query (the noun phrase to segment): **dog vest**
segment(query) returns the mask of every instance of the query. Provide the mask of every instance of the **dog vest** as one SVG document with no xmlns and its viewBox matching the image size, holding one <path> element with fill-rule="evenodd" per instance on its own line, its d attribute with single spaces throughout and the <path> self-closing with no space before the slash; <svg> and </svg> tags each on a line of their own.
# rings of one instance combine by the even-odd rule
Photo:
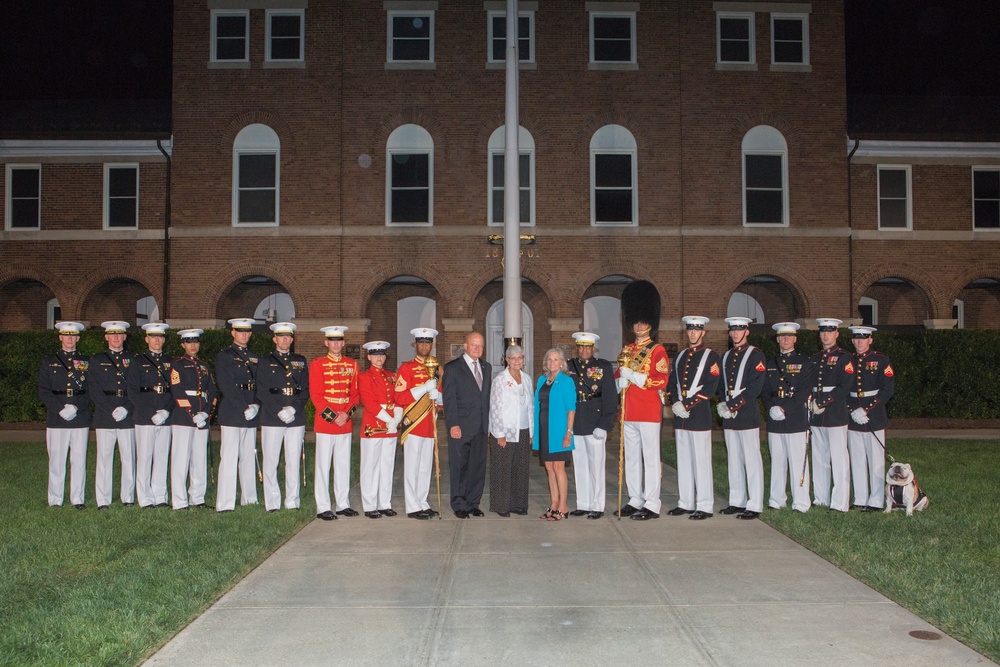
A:
<svg viewBox="0 0 1000 667">
<path fill-rule="evenodd" d="M 905 508 L 906 506 L 903 497 L 904 486 L 890 485 L 890 497 L 893 508 Z M 913 503 L 915 506 L 926 497 L 923 492 L 917 484 L 915 477 L 912 482 L 917 495 Z"/>
</svg>

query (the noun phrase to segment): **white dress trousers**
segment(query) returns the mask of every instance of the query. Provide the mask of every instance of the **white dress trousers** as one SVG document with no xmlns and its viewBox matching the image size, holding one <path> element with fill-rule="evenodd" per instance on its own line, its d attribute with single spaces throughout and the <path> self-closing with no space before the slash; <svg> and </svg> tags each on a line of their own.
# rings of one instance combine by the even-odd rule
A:
<svg viewBox="0 0 1000 667">
<path fill-rule="evenodd" d="M 47 428 L 46 433 L 46 442 L 49 459 L 48 480 L 48 505 L 53 506 L 63 505 L 67 454 L 70 460 L 70 500 L 73 505 L 85 505 L 85 489 L 88 428 Z"/>
<path fill-rule="evenodd" d="M 812 463 L 815 504 L 828 507 L 846 513 L 849 509 L 850 481 L 850 467 L 847 443 L 848 426 L 834 427 L 811 427 L 813 451 Z"/>
<path fill-rule="evenodd" d="M 660 492 L 662 472 L 660 454 L 660 422 L 638 422 L 626 421 L 624 428 L 625 479 L 629 500 L 628 504 L 639 509 L 644 508 L 659 514 L 661 506 Z"/>
<path fill-rule="evenodd" d="M 396 435 L 388 437 L 372 438 L 360 438 L 360 488 L 363 511 L 367 512 L 391 508 L 392 478 L 394 474 Z"/>
<path fill-rule="evenodd" d="M 727 450 L 728 474 L 730 490 L 729 497 L 729 506 L 743 507 L 747 510 L 760 513 L 763 509 L 763 497 L 764 481 L 763 464 L 759 439 L 759 427 L 750 429 L 724 429 L 724 437 Z"/>
<path fill-rule="evenodd" d="M 300 505 L 300 461 L 305 431 L 305 425 L 291 427 L 279 426 L 261 426 L 263 492 L 265 508 L 269 511 L 281 508 L 281 491 L 277 471 L 283 444 L 285 460 L 285 509 L 298 509 Z"/>
<path fill-rule="evenodd" d="M 135 425 L 136 455 L 136 491 L 138 504 L 142 507 L 167 503 L 167 475 L 171 435 L 171 426 L 166 424 L 158 425 Z"/>
<path fill-rule="evenodd" d="M 679 499 L 678 506 L 683 509 L 693 511 L 701 511 L 710 514 L 714 514 L 714 489 L 713 484 L 711 431 L 694 431 L 675 429 Z"/>
<path fill-rule="evenodd" d="M 316 457 L 314 481 L 314 491 L 317 514 L 331 510 L 330 483 L 330 470 L 332 461 L 334 478 L 333 485 L 337 512 L 350 507 L 349 495 L 351 440 L 351 433 L 335 434 L 316 433 Z"/>
<path fill-rule="evenodd" d="M 135 460 L 136 456 L 135 435 L 133 428 L 119 429 L 96 428 L 97 461 L 96 466 L 95 489 L 96 500 L 99 507 L 110 505 L 113 498 L 113 474 L 115 443 L 117 442 L 121 463 L 121 476 L 120 499 L 122 503 L 134 503 L 136 483 L 135 478 Z"/>
<path fill-rule="evenodd" d="M 605 469 L 606 457 L 605 440 L 592 435 L 574 435 L 573 463 L 576 491 L 576 509 L 591 512 L 604 512 L 606 500 L 606 473 Z"/>
<path fill-rule="evenodd" d="M 221 426 L 221 440 L 216 509 L 220 511 L 234 510 L 236 497 L 237 470 L 241 495 L 240 505 L 257 504 L 256 469 L 255 455 L 256 447 L 256 429 L 247 427 Z"/>
<path fill-rule="evenodd" d="M 204 503 L 207 484 L 207 449 L 209 432 L 207 428 L 199 429 L 194 427 L 173 425 L 171 429 L 172 450 L 171 463 L 171 492 L 173 509 L 183 509 L 191 505 L 200 505 Z M 190 478 L 189 487 L 184 488 Z"/>
<path fill-rule="evenodd" d="M 404 495 L 407 514 L 431 509 L 427 499 L 429 493 L 433 468 L 434 439 L 430 437 L 415 436 L 411 434 L 406 439 L 403 445 L 404 461 Z"/>
<path fill-rule="evenodd" d="M 810 472 L 805 464 L 807 443 L 807 431 L 796 433 L 768 433 L 768 440 L 771 459 L 771 474 L 769 498 L 769 506 L 778 509 L 785 507 L 787 500 L 786 483 L 791 479 L 792 509 L 801 512 L 806 512 L 811 508 L 810 489 Z"/>
<path fill-rule="evenodd" d="M 848 445 L 854 492 L 854 504 L 882 509 L 885 503 L 885 451 L 878 441 L 885 442 L 885 430 L 878 430 L 873 433 L 848 430 Z"/>
</svg>

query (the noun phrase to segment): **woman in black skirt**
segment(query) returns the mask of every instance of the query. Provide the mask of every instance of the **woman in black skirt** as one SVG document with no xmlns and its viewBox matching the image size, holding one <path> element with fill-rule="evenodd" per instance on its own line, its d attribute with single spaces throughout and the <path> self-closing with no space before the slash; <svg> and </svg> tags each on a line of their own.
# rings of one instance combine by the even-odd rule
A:
<svg viewBox="0 0 1000 667">
<path fill-rule="evenodd" d="M 507 366 L 492 382 L 491 391 L 489 449 L 490 465 L 490 510 L 504 517 L 509 517 L 511 512 L 522 515 L 527 514 L 530 447 L 533 429 L 533 397 L 530 375 L 522 371 L 524 364 L 523 349 L 515 344 L 507 348 L 505 355 Z"/>
<path fill-rule="evenodd" d="M 544 373 L 538 380 L 535 395 L 535 430 L 533 444 L 545 466 L 550 490 L 551 501 L 550 506 L 541 518 L 556 522 L 565 518 L 569 511 L 567 500 L 568 492 L 568 482 L 565 463 L 570 460 L 574 446 L 572 429 L 575 416 L 576 400 L 575 383 L 566 373 L 567 363 L 561 349 L 554 348 L 546 352 L 543 363 Z"/>
</svg>

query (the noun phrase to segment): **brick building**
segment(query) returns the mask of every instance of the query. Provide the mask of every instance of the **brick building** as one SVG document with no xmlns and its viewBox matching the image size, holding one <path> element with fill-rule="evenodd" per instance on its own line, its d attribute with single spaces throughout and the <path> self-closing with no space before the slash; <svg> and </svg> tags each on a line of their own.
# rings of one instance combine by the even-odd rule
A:
<svg viewBox="0 0 1000 667">
<path fill-rule="evenodd" d="M 56 313 L 94 325 L 105 319 L 165 318 L 173 326 L 221 326 L 229 316 L 293 319 L 300 325 L 299 352 L 319 354 L 319 327 L 346 323 L 350 343 L 391 340 L 390 367 L 412 356 L 408 329 L 427 324 L 440 330 L 436 354 L 446 360 L 471 329 L 487 332 L 487 356 L 498 359 L 502 324 L 502 248 L 488 241 L 502 230 L 504 1 L 500 0 L 174 0 L 173 81 L 169 119 L 154 108 L 57 131 L 36 113 L 3 122 L 0 159 L 4 164 L 4 228 L 0 237 L 0 329 L 50 326 Z M 846 89 L 843 1 L 775 2 L 521 0 L 519 20 L 522 232 L 535 238 L 522 255 L 524 328 L 530 362 L 583 326 L 602 334 L 601 356 L 615 358 L 621 339 L 617 297 L 629 279 L 646 278 L 658 286 L 663 302 L 660 341 L 679 344 L 682 314 L 712 317 L 711 341 L 721 347 L 726 314 L 747 314 L 765 328 L 775 321 L 831 316 L 896 327 L 1000 327 L 1000 143 L 984 132 L 887 126 L 877 112 L 853 116 Z"/>
</svg>

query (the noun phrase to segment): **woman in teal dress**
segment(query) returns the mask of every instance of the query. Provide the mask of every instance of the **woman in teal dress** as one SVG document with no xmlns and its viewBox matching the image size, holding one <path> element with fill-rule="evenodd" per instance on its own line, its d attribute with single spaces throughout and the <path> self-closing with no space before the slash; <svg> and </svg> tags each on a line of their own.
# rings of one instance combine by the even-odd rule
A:
<svg viewBox="0 0 1000 667">
<path fill-rule="evenodd" d="M 545 465 L 551 497 L 550 508 L 540 517 L 555 522 L 566 517 L 569 511 L 567 499 L 568 491 L 568 481 L 565 463 L 570 460 L 574 446 L 572 429 L 575 416 L 576 400 L 575 383 L 566 373 L 567 363 L 562 351 L 556 347 L 546 352 L 543 363 L 544 372 L 537 380 L 535 402 L 533 449 L 538 451 L 540 459 Z"/>
</svg>

